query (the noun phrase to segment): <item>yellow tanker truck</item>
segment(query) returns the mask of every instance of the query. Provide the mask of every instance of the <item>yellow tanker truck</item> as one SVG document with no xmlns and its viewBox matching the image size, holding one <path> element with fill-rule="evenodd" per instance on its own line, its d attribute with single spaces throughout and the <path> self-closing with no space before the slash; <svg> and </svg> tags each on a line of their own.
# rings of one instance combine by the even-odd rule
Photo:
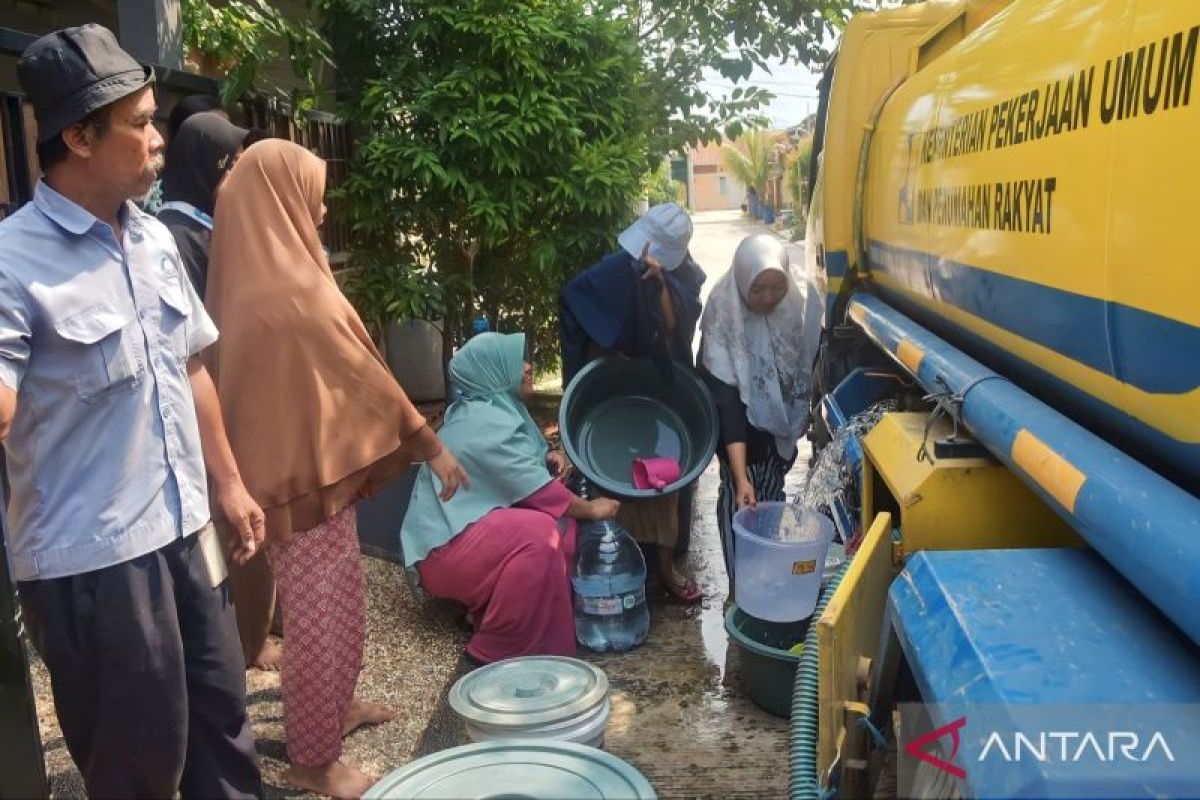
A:
<svg viewBox="0 0 1200 800">
<path fill-rule="evenodd" d="M 1200 315 L 1200 86 L 1197 82 L 1200 4 L 1189 0 L 963 0 L 912 5 L 857 16 L 849 23 L 821 84 L 806 251 L 810 296 L 824 296 L 824 334 L 814 378 L 816 444 L 836 446 L 847 479 L 828 505 L 858 549 L 820 604 L 798 672 L 792 714 L 791 797 L 973 797 L 1104 798 L 1200 796 Z"/>
</svg>

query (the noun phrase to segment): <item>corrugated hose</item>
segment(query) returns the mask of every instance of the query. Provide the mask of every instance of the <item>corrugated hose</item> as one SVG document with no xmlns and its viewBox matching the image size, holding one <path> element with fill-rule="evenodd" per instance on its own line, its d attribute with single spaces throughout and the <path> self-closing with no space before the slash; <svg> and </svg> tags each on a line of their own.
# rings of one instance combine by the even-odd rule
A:
<svg viewBox="0 0 1200 800">
<path fill-rule="evenodd" d="M 817 622 L 843 578 L 852 561 L 847 559 L 821 593 L 805 638 L 805 645 L 797 667 L 792 699 L 789 740 L 789 800 L 825 800 L 834 793 L 821 791 L 817 766 L 818 720 L 818 674 L 819 652 Z"/>
</svg>

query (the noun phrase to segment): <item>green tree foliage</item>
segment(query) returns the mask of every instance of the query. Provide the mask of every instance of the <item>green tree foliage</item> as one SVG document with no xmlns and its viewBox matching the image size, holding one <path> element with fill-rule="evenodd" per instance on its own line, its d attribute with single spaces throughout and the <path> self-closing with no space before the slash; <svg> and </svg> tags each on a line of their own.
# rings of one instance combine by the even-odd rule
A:
<svg viewBox="0 0 1200 800">
<path fill-rule="evenodd" d="M 628 218 L 649 166 L 650 126 L 636 37 L 624 18 L 589 13 L 582 0 L 426 0 L 410 3 L 376 3 L 369 0 L 331 0 L 335 43 L 355 54 L 346 85 L 360 90 L 350 98 L 347 113 L 359 134 L 355 164 L 344 189 L 360 270 L 350 289 L 359 308 L 378 323 L 416 312 L 445 314 L 447 343 L 459 342 L 479 311 L 506 329 L 532 333 L 540 356 L 552 356 L 557 338 L 557 291 L 567 277 L 606 251 L 618 226 Z"/>
<path fill-rule="evenodd" d="M 804 188 L 807 181 L 813 145 L 813 137 L 810 135 L 797 143 L 792 151 L 788 153 L 786 165 L 786 179 L 787 187 L 793 208 L 797 210 L 797 218 L 802 219 L 802 208 L 804 201 Z"/>
<path fill-rule="evenodd" d="M 303 19 L 291 19 L 265 0 L 228 0 L 219 4 L 203 0 L 182 0 L 182 27 L 185 46 L 204 60 L 203 68 L 220 74 L 222 100 L 227 106 L 252 90 L 275 92 L 287 99 L 297 114 L 313 107 L 320 96 L 322 72 L 325 67 L 332 64 L 330 44 L 313 22 Z M 262 65 L 282 58 L 288 59 L 294 74 L 304 83 L 304 91 L 288 92 L 279 87 L 259 85 Z"/>
<path fill-rule="evenodd" d="M 599 11 L 623 16 L 636 28 L 647 74 L 647 90 L 654 121 L 654 153 L 665 153 L 696 142 L 738 138 L 746 127 L 762 126 L 761 111 L 772 99 L 771 93 L 747 81 L 756 67 L 768 70 L 770 62 L 791 61 L 816 67 L 828 59 L 827 47 L 858 4 L 853 0 L 595 0 L 593 4 Z M 699 85 L 707 69 L 718 83 L 734 88 L 730 91 L 707 91 Z"/>
<path fill-rule="evenodd" d="M 445 317 L 448 344 L 458 341 L 480 311 L 507 330 L 534 332 L 539 355 L 552 353 L 557 335 L 557 293 L 566 278 L 608 249 L 638 195 L 668 199 L 668 181 L 646 177 L 673 149 L 757 126 L 769 94 L 746 83 L 753 69 L 781 59 L 817 63 L 854 0 L 319 0 L 338 63 L 339 94 L 358 141 L 357 156 L 344 196 L 355 236 L 356 279 L 350 288 L 360 311 L 378 323 L 408 316 Z M 701 78 L 714 76 L 739 88 L 711 94 L 699 88 Z"/>
<path fill-rule="evenodd" d="M 647 176 L 645 192 L 648 202 L 651 206 L 664 203 L 674 202 L 683 205 L 686 201 L 686 188 L 683 183 L 673 179 L 671 174 L 670 163 L 665 159 L 656 169 Z"/>
</svg>

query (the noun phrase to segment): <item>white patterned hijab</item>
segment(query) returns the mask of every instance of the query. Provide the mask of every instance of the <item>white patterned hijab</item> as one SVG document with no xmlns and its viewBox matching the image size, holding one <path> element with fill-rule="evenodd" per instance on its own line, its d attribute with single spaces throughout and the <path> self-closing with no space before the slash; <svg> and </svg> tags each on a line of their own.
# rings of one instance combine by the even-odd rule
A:
<svg viewBox="0 0 1200 800">
<path fill-rule="evenodd" d="M 819 340 L 819 330 L 805 334 L 806 303 L 802 277 L 793 273 L 785 246 L 775 235 L 761 234 L 744 238 L 735 255 L 732 269 L 719 280 L 705 306 L 701 323 L 703 367 L 724 384 L 737 387 L 751 425 L 774 436 L 779 454 L 788 460 L 796 453 L 796 443 L 808 425 L 810 412 L 811 370 Z M 768 270 L 778 270 L 787 277 L 787 293 L 773 311 L 765 315 L 750 309 L 745 300 L 756 277 Z"/>
</svg>

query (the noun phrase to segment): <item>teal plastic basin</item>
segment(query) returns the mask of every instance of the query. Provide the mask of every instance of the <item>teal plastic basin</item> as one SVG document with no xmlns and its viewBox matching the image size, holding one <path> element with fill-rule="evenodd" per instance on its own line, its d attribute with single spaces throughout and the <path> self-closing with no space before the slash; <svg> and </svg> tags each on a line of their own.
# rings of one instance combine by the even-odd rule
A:
<svg viewBox="0 0 1200 800">
<path fill-rule="evenodd" d="M 809 625 L 810 619 L 787 623 L 776 623 L 760 620 L 745 613 L 735 604 L 730 606 L 725 618 L 726 631 L 739 649 L 739 660 L 743 683 L 752 702 L 773 715 L 785 718 L 790 717 L 795 675 L 800 655 L 789 650 L 793 645 L 803 642 Z"/>
<path fill-rule="evenodd" d="M 611 495 L 631 500 L 673 494 L 695 481 L 714 456 L 718 438 L 717 412 L 711 395 L 701 379 L 687 366 L 677 365 L 672 383 L 667 383 L 650 359 L 604 358 L 591 363 L 577 374 L 563 395 L 559 417 L 561 438 L 569 459 L 590 483 Z M 635 458 L 663 457 L 677 460 L 681 466 L 681 478 L 661 491 L 635 489 L 631 476 Z"/>
</svg>

